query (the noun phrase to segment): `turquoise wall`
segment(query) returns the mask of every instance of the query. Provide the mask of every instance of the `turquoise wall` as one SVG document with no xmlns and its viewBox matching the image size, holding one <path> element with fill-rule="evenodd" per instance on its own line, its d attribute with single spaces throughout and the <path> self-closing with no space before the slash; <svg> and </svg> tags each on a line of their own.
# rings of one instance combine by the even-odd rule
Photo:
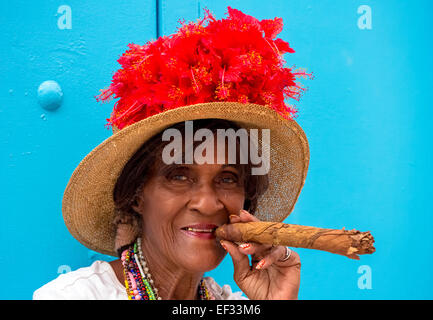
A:
<svg viewBox="0 0 433 320">
<path fill-rule="evenodd" d="M 316 76 L 314 80 L 304 82 L 309 88 L 299 103 L 298 123 L 302 126 L 309 140 L 311 157 L 307 180 L 295 209 L 285 222 L 323 227 L 368 230 L 376 237 L 376 252 L 357 261 L 325 252 L 297 249 L 302 261 L 300 299 L 432 299 L 433 270 L 433 212 L 432 195 L 433 161 L 431 120 L 433 115 L 431 106 L 433 69 L 430 13 L 433 8 L 432 1 L 312 0 L 237 1 L 166 1 L 162 0 L 98 1 L 21 1 L 0 1 L 0 27 L 2 38 L 0 54 L 0 127 L 0 165 L 2 216 L 0 227 L 0 240 L 3 245 L 0 261 L 1 282 L 0 299 L 31 299 L 33 291 L 62 273 L 90 265 L 94 260 L 110 258 L 88 250 L 69 234 L 62 220 L 61 202 L 64 189 L 72 172 L 84 156 L 111 134 L 104 126 L 114 103 L 98 104 L 93 97 L 110 82 L 112 73 L 118 69 L 117 59 L 127 48 L 128 43 L 142 44 L 159 36 L 175 32 L 180 18 L 191 21 L 203 16 L 205 6 L 218 18 L 223 18 L 228 5 L 260 19 L 283 18 L 284 30 L 278 36 L 289 42 L 297 53 L 284 55 L 288 65 L 305 67 Z M 46 80 L 56 80 L 63 94 L 60 107 L 54 110 L 44 109 L 39 102 L 50 102 L 55 96 L 38 100 L 38 87 Z M 237 288 L 232 278 L 233 269 L 229 256 L 218 269 L 209 273 L 219 282 Z M 25 277 L 17 279 L 16 272 L 24 273 Z M 70 9 L 70 19 L 64 20 Z"/>
</svg>

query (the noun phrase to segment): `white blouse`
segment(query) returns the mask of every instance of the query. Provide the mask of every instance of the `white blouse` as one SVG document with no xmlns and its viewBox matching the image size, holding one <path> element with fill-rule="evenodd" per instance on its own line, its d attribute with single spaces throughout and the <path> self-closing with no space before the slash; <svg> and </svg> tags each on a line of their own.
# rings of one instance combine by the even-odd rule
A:
<svg viewBox="0 0 433 320">
<path fill-rule="evenodd" d="M 108 262 L 97 260 L 91 266 L 78 269 L 78 270 L 59 275 L 58 277 L 36 290 L 33 294 L 33 300 L 127 300 L 128 298 L 124 285 L 120 283 L 114 271 Z M 206 286 L 210 294 L 216 300 L 248 300 L 243 296 L 241 291 L 237 292 L 232 292 L 230 285 L 225 285 L 221 288 L 212 277 L 205 277 Z"/>
</svg>

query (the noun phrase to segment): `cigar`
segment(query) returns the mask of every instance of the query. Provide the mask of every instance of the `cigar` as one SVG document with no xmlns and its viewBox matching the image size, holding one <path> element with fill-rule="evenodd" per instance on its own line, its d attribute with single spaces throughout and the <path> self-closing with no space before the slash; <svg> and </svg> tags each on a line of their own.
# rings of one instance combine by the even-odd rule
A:
<svg viewBox="0 0 433 320">
<path fill-rule="evenodd" d="M 357 230 L 333 229 L 327 229 L 301 225 L 272 222 L 246 222 L 242 223 L 225 224 L 216 229 L 216 236 L 220 238 L 236 242 L 254 242 L 271 245 L 313 249 L 325 251 L 345 256 L 349 258 L 359 260 L 359 255 L 375 253 L 375 249 L 373 245 L 374 239 L 370 232 L 361 232 Z"/>
</svg>

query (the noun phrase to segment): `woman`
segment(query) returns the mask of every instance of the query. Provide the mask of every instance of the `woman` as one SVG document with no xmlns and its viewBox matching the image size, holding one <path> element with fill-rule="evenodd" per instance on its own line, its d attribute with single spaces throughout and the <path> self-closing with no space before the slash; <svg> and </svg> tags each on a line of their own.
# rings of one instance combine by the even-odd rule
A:
<svg viewBox="0 0 433 320">
<path fill-rule="evenodd" d="M 120 97 L 110 119 L 114 134 L 93 150 L 79 165 L 70 179 L 63 198 L 63 213 L 66 225 L 73 236 L 87 247 L 105 254 L 116 255 L 121 259 L 108 263 L 99 261 L 90 266 L 61 276 L 35 292 L 35 299 L 193 299 L 242 299 L 240 293 L 232 293 L 228 286 L 221 287 L 211 278 L 202 278 L 205 272 L 216 268 L 228 252 L 234 264 L 234 279 L 248 299 L 297 299 L 300 280 L 300 259 L 296 253 L 285 247 L 272 247 L 256 243 L 236 243 L 215 237 L 215 229 L 226 223 L 241 223 L 260 220 L 281 221 L 291 212 L 305 181 L 309 158 L 308 145 L 305 135 L 295 121 L 287 118 L 288 108 L 276 100 L 266 104 L 262 93 L 255 95 L 256 83 L 243 81 L 239 75 L 269 78 L 269 70 L 257 70 L 257 65 L 238 69 L 237 77 L 229 72 L 237 66 L 221 62 L 227 58 L 220 41 L 230 41 L 218 28 L 231 32 L 232 38 L 245 39 L 245 33 L 257 36 L 258 31 L 266 33 L 264 39 L 269 45 L 260 52 L 263 62 L 267 59 L 274 74 L 271 80 L 281 82 L 272 88 L 265 82 L 259 91 L 276 94 L 287 88 L 289 92 L 299 92 L 300 87 L 293 82 L 294 74 L 280 64 L 280 54 L 291 51 L 286 42 L 272 40 L 281 26 L 279 20 L 258 20 L 229 7 L 230 19 L 218 21 L 207 15 L 212 22 L 205 28 L 200 24 L 190 24 L 179 30 L 177 37 L 161 38 L 145 47 L 132 45 L 119 61 L 124 67 L 114 75 L 112 85 L 99 96 L 104 101 L 113 95 Z M 247 163 L 241 161 L 242 139 L 210 140 L 214 150 L 207 148 L 199 149 L 208 162 L 198 163 L 195 156 L 199 141 L 195 139 L 191 149 L 187 147 L 187 138 L 205 128 L 216 138 L 219 130 L 269 130 L 272 138 L 268 143 L 264 137 L 257 139 L 256 131 L 248 135 L 248 150 L 268 151 L 270 155 L 270 174 L 253 174 L 253 168 L 265 164 L 253 162 L 251 153 Z M 171 141 L 164 138 L 169 128 L 182 132 L 181 152 L 174 163 L 167 163 L 165 150 Z M 189 61 L 190 79 L 185 81 L 181 58 L 196 56 L 195 64 L 204 68 L 204 60 L 211 64 L 195 78 L 193 62 Z M 234 42 L 226 46 L 228 52 L 252 52 L 259 39 L 235 48 Z M 222 164 L 215 150 L 233 147 L 234 142 L 237 151 L 234 163 L 227 153 Z M 233 98 L 238 93 L 237 100 L 231 102 L 213 101 L 207 93 L 210 89 L 220 98 L 225 89 L 225 94 Z M 173 80 L 186 99 L 181 99 L 166 88 Z M 193 121 L 195 131 L 187 133 L 186 120 Z M 161 63 L 161 57 L 178 64 L 176 68 Z M 223 76 L 227 68 L 230 81 L 226 83 Z M 193 163 L 185 160 L 194 154 Z M 245 96 L 255 98 L 243 103 Z M 280 52 L 277 56 L 274 47 Z"/>
</svg>

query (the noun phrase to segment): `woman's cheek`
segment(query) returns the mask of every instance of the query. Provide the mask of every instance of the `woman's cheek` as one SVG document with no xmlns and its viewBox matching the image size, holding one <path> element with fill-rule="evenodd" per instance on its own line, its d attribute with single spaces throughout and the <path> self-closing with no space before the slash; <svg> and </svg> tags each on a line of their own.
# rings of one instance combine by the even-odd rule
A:
<svg viewBox="0 0 433 320">
<path fill-rule="evenodd" d="M 237 189 L 229 191 L 225 190 L 221 193 L 221 197 L 219 198 L 223 199 L 224 204 L 228 210 L 229 214 L 238 214 L 240 209 L 242 209 L 244 204 L 245 199 L 245 195 L 243 190 Z"/>
<path fill-rule="evenodd" d="M 177 240 L 171 227 L 170 229 L 166 223 L 167 222 L 163 222 L 160 226 L 165 226 L 165 228 L 159 228 L 158 235 L 159 241 L 158 246 L 155 250 L 160 250 L 161 254 L 166 255 L 173 258 L 176 256 L 176 251 L 180 250 L 179 249 L 179 244 Z"/>
</svg>

